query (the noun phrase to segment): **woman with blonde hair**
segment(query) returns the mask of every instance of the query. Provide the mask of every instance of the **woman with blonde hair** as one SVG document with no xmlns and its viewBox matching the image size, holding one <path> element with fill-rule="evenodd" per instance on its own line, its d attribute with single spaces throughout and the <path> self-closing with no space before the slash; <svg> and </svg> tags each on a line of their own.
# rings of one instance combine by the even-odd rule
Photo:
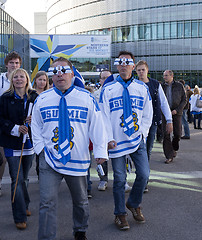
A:
<svg viewBox="0 0 202 240">
<path fill-rule="evenodd" d="M 197 85 L 196 85 L 193 91 L 193 93 L 190 98 L 189 100 L 190 106 L 190 113 L 193 114 L 194 118 L 194 129 L 202 129 L 200 125 L 201 119 L 202 108 L 200 108 L 196 106 L 197 100 L 201 98 L 199 89 Z M 196 119 L 198 119 L 198 124 L 196 124 Z"/>
<path fill-rule="evenodd" d="M 33 87 L 37 92 L 39 94 L 44 91 L 48 89 L 49 89 L 49 80 L 47 75 L 45 71 L 41 71 L 37 72 L 37 73 L 34 80 Z"/>
<path fill-rule="evenodd" d="M 30 200 L 27 188 L 28 178 L 28 174 L 31 167 L 34 154 L 32 143 L 30 139 L 30 129 L 29 125 L 31 122 L 31 116 L 28 116 L 28 111 L 34 102 L 38 94 L 35 90 L 30 89 L 30 79 L 26 70 L 20 68 L 13 71 L 10 77 L 10 87 L 0 98 L 0 146 L 4 147 L 4 152 L 8 163 L 11 180 L 11 189 L 12 209 L 14 221 L 18 229 L 26 229 L 27 216 L 31 216 L 31 212 L 28 209 Z"/>
</svg>

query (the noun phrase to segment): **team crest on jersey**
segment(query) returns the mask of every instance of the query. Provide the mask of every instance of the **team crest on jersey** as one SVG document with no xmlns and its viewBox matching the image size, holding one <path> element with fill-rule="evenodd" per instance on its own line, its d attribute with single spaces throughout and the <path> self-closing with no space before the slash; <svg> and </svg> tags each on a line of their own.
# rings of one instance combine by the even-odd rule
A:
<svg viewBox="0 0 202 240">
<path fill-rule="evenodd" d="M 53 131 L 54 135 L 51 140 L 52 140 L 53 143 L 57 143 L 54 145 L 54 150 L 55 148 L 58 152 L 58 147 L 59 133 L 59 129 L 57 126 Z M 70 145 L 70 149 L 72 149 L 74 145 L 74 142 L 72 140 L 74 136 L 74 130 L 72 126 L 71 129 L 71 136 Z"/>
<path fill-rule="evenodd" d="M 136 133 L 139 129 L 139 125 L 137 124 L 138 120 L 137 113 L 135 112 L 132 113 L 133 117 L 134 127 L 134 129 Z M 120 117 L 121 121 L 120 126 L 123 127 L 124 127 L 123 115 Z"/>
</svg>

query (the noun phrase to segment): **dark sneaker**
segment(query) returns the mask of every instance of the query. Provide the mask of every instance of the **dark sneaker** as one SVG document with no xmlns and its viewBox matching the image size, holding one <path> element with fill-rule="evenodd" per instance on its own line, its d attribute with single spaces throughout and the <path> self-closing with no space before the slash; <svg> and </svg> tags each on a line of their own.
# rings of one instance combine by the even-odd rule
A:
<svg viewBox="0 0 202 240">
<path fill-rule="evenodd" d="M 185 136 L 185 135 L 180 138 L 182 139 L 190 139 L 190 136 Z"/>
<path fill-rule="evenodd" d="M 88 199 L 91 199 L 92 198 L 92 194 L 90 190 L 87 190 Z"/>
<path fill-rule="evenodd" d="M 130 207 L 126 202 L 126 207 L 131 211 L 135 220 L 139 223 L 144 223 L 145 221 L 145 219 L 141 211 L 140 207 L 136 208 Z"/>
<path fill-rule="evenodd" d="M 75 235 L 75 240 L 87 240 L 86 233 L 84 232 L 76 232 Z"/>
<path fill-rule="evenodd" d="M 116 215 L 115 218 L 115 223 L 117 227 L 121 230 L 128 230 L 130 227 L 126 219 L 126 215 Z"/>
</svg>

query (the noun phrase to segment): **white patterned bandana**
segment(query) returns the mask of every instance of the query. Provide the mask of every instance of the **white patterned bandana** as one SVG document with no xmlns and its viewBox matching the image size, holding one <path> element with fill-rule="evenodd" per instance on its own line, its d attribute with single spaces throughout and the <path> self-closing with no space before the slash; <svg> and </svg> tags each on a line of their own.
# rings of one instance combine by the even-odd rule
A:
<svg viewBox="0 0 202 240">
<path fill-rule="evenodd" d="M 58 65 L 57 67 L 50 67 L 48 70 L 48 76 L 51 76 L 56 75 L 60 72 L 59 71 L 63 74 L 68 73 L 72 73 L 72 71 L 70 67 L 71 66 L 62 66 Z"/>
<path fill-rule="evenodd" d="M 134 63 L 133 59 L 121 58 L 116 58 L 114 64 L 115 65 L 123 65 L 125 62 L 125 65 L 134 65 Z"/>
</svg>

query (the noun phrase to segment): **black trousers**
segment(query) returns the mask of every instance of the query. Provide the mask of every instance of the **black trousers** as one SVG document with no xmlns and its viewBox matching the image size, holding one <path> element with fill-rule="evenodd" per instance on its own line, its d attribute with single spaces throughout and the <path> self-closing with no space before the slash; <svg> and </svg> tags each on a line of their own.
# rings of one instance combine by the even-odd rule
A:
<svg viewBox="0 0 202 240">
<path fill-rule="evenodd" d="M 182 121 L 181 123 L 182 116 L 180 115 L 174 115 L 172 116 L 173 122 L 173 136 L 172 138 L 170 133 L 169 135 L 166 131 L 166 121 L 164 117 L 165 116 L 162 116 L 163 128 L 163 148 L 164 154 L 167 160 L 168 159 L 173 158 L 174 151 L 178 151 L 179 149 L 179 142 L 181 138 L 182 130 Z"/>
</svg>

